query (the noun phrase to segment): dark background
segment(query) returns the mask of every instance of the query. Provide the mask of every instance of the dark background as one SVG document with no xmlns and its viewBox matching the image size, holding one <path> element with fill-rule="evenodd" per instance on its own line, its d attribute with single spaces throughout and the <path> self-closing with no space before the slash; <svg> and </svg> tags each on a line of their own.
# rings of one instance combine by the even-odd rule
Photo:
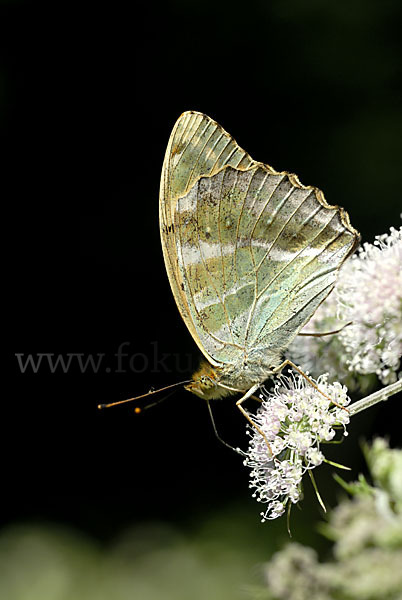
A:
<svg viewBox="0 0 402 600">
<path fill-rule="evenodd" d="M 10 387 L 3 381 L 2 442 L 2 523 L 42 519 L 70 524 L 105 540 L 129 523 L 155 518 L 189 526 L 199 515 L 224 508 L 229 501 L 246 507 L 257 522 L 259 507 L 249 497 L 247 474 L 238 457 L 215 440 L 203 402 L 181 390 L 159 406 L 138 416 L 128 406 L 97 412 L 97 403 L 120 400 L 189 377 L 188 356 L 196 367 L 199 354 L 177 311 L 164 268 L 158 229 L 158 188 L 164 152 L 173 123 L 184 110 L 202 110 L 223 125 L 254 158 L 298 174 L 302 182 L 323 188 L 330 203 L 344 205 L 366 242 L 400 223 L 400 167 L 402 138 L 400 1 L 331 2 L 278 0 L 270 2 L 174 2 L 159 4 L 4 2 L 0 4 L 1 71 L 0 76 L 3 223 L 7 279 L 2 291 L 8 307 L 3 313 L 4 328 L 12 333 L 6 344 L 5 373 L 13 378 Z M 354 419 L 348 440 L 332 457 L 353 467 L 352 478 L 364 467 L 358 441 L 375 433 L 389 436 L 392 444 L 401 444 L 397 399 Z M 77 367 L 51 374 L 45 362 L 36 373 L 20 371 L 15 353 L 106 354 L 101 371 L 81 373 Z M 231 399 L 215 404 L 216 419 L 223 438 L 234 444 L 245 444 L 244 424 Z M 142 373 L 130 371 L 129 358 L 139 352 L 151 361 L 156 346 L 159 356 L 169 353 L 167 372 L 149 367 Z M 322 484 L 330 503 L 336 491 L 329 472 L 323 467 Z M 125 372 L 116 373 L 116 351 L 126 341 Z M 141 370 L 142 357 L 136 357 L 135 368 Z"/>
</svg>

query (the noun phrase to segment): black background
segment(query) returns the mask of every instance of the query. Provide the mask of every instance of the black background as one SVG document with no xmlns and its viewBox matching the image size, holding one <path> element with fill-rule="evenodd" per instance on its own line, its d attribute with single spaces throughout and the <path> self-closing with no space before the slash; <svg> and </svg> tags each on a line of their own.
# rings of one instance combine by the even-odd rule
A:
<svg viewBox="0 0 402 600">
<path fill-rule="evenodd" d="M 156 518 L 182 523 L 235 499 L 257 513 L 247 488 L 247 475 L 238 457 L 217 443 L 202 401 L 181 390 L 157 407 L 137 416 L 129 406 L 97 412 L 97 403 L 120 400 L 189 377 L 188 356 L 196 367 L 199 354 L 177 311 L 165 272 L 158 231 L 158 189 L 164 152 L 173 123 L 184 110 L 201 110 L 220 122 L 254 158 L 298 174 L 302 182 L 323 188 L 329 201 L 343 205 L 366 242 L 400 223 L 401 97 L 401 3 L 366 1 L 331 3 L 278 1 L 249 3 L 173 2 L 161 5 L 5 2 L 0 5 L 2 169 L 4 250 L 7 278 L 2 292 L 8 307 L 3 313 L 4 329 L 12 333 L 5 340 L 5 376 L 12 376 L 12 384 L 3 383 L 2 446 L 2 523 L 31 519 L 55 520 L 80 527 L 103 540 L 130 522 Z M 352 477 L 363 466 L 358 443 L 360 436 L 389 435 L 393 445 L 401 442 L 397 399 L 354 419 L 349 438 L 335 457 L 353 466 Z M 37 373 L 20 371 L 15 354 L 103 353 L 112 372 L 82 373 L 75 367 L 65 374 L 42 365 Z M 223 437 L 236 445 L 245 442 L 244 425 L 231 399 L 215 404 L 216 419 Z M 169 353 L 168 370 L 131 372 L 128 359 L 137 352 L 152 359 L 155 346 L 159 356 Z M 125 372 L 116 373 L 116 351 L 126 341 Z M 137 357 L 134 368 L 140 371 L 142 358 Z"/>
</svg>

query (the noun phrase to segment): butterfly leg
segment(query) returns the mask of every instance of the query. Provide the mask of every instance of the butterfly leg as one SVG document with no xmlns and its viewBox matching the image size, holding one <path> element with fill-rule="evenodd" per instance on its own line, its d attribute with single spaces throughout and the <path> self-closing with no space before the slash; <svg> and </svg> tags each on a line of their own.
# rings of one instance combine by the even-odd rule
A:
<svg viewBox="0 0 402 600">
<path fill-rule="evenodd" d="M 274 374 L 280 373 L 286 366 L 290 366 L 292 368 L 305 378 L 309 382 L 311 386 L 332 403 L 332 404 L 349 412 L 347 408 L 342 406 L 335 402 L 320 389 L 298 366 L 288 359 L 282 362 L 278 367 L 274 369 Z"/>
<path fill-rule="evenodd" d="M 269 442 L 265 434 L 260 428 L 251 418 L 243 407 L 242 403 L 252 396 L 257 390 L 260 386 L 260 384 L 256 384 L 249 389 L 236 403 L 236 405 L 239 409 L 243 415 L 248 421 L 258 432 L 263 438 L 266 444 L 272 458 L 274 458 L 273 452 Z"/>
<path fill-rule="evenodd" d="M 216 438 L 224 445 L 228 448 L 239 454 L 245 457 L 245 453 L 241 450 L 232 446 L 222 439 L 218 433 L 215 421 L 209 400 L 207 400 L 207 405 L 213 428 Z"/>
</svg>

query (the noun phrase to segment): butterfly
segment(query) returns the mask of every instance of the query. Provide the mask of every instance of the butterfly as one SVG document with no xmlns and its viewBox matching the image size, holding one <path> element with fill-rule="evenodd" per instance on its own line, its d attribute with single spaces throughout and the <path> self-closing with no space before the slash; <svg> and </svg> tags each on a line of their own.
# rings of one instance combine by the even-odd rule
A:
<svg viewBox="0 0 402 600">
<path fill-rule="evenodd" d="M 253 160 L 219 124 L 201 112 L 189 111 L 179 117 L 169 139 L 162 170 L 160 190 L 160 231 L 165 264 L 172 291 L 182 318 L 206 360 L 201 365 L 185 388 L 200 397 L 209 400 L 237 393 L 243 394 L 236 403 L 245 416 L 251 420 L 241 404 L 256 391 L 268 377 L 280 372 L 285 366 L 293 363 L 283 359 L 286 349 L 334 287 L 339 269 L 358 244 L 360 234 L 351 226 L 348 214 L 341 207 L 329 205 L 319 188 L 302 185 L 296 175 L 286 172 L 277 172 L 271 166 Z"/>
</svg>

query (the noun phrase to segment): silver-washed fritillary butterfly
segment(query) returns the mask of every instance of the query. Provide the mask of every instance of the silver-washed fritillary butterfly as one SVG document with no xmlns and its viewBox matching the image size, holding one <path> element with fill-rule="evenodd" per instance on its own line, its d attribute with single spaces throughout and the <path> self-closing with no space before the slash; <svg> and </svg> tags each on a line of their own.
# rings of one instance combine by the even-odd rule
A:
<svg viewBox="0 0 402 600">
<path fill-rule="evenodd" d="M 283 359 L 285 350 L 333 288 L 341 265 L 357 246 L 360 234 L 351 226 L 347 212 L 339 206 L 329 206 L 319 188 L 301 185 L 296 175 L 285 172 L 278 172 L 268 165 L 253 160 L 220 125 L 204 114 L 191 111 L 182 114 L 174 126 L 167 148 L 162 171 L 160 191 L 160 230 L 165 263 L 172 290 L 181 315 L 206 360 L 184 388 L 208 401 L 235 393 L 243 394 L 236 404 L 252 425 L 267 439 L 241 405 L 268 377 L 291 365 L 313 383 L 295 364 Z M 142 396 L 99 406 L 103 408 L 136 400 L 154 394 L 153 390 Z M 174 384 L 156 391 L 166 390 L 181 384 Z"/>
<path fill-rule="evenodd" d="M 164 258 L 172 290 L 181 315 L 196 343 L 207 360 L 193 376 L 186 389 L 207 400 L 239 392 L 244 395 L 236 403 L 250 421 L 241 404 L 271 375 L 280 371 L 289 361 L 283 361 L 284 351 L 333 288 L 340 266 L 358 245 L 359 235 L 350 223 L 348 215 L 341 207 L 328 205 L 320 189 L 302 185 L 294 174 L 276 171 L 270 166 L 253 160 L 220 125 L 204 114 L 191 111 L 182 114 L 174 126 L 167 148 L 162 171 L 160 194 L 160 227 Z"/>
</svg>

